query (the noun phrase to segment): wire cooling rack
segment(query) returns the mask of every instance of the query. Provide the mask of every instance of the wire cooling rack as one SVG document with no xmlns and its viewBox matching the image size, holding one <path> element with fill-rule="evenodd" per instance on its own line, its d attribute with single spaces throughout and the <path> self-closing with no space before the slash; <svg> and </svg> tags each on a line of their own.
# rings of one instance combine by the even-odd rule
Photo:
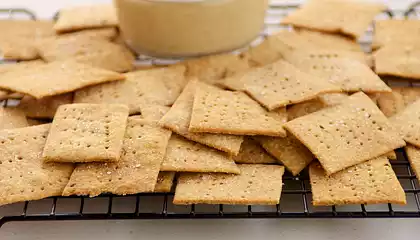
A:
<svg viewBox="0 0 420 240">
<path fill-rule="evenodd" d="M 241 205 L 207 205 L 197 204 L 182 206 L 172 204 L 174 193 L 151 193 L 126 196 L 102 195 L 94 198 L 84 197 L 54 197 L 41 200 L 13 204 L 0 207 L 0 227 L 7 222 L 16 221 L 71 220 L 116 219 L 162 219 L 203 218 L 372 218 L 395 217 L 416 218 L 420 217 L 420 186 L 410 166 L 405 153 L 402 149 L 397 149 L 397 159 L 390 162 L 407 196 L 407 205 L 403 206 L 389 204 L 367 205 L 355 205 L 324 207 L 313 207 L 311 203 L 312 199 L 310 188 L 308 173 L 305 171 L 295 177 L 286 172 L 283 178 L 284 185 L 280 204 L 273 206 Z M 298 7 L 298 5 L 286 5 L 272 1 L 268 13 L 265 31 L 255 43 L 259 42 L 265 36 L 282 28 L 278 24 L 281 18 Z M 411 5 L 406 11 L 388 11 L 378 17 L 379 19 L 390 18 L 420 18 L 420 3 Z M 35 15 L 30 11 L 23 9 L 0 9 L 0 18 L 19 18 L 36 19 Z M 177 60 L 161 60 L 139 55 L 137 63 L 145 65 L 151 64 L 165 65 Z M 365 37 L 360 40 L 361 45 L 368 52 L 373 30 L 369 29 Z M 416 86 L 416 83 L 404 81 L 386 80 L 389 85 L 395 85 Z M 6 106 L 16 104 L 6 101 L 2 103 Z"/>
</svg>

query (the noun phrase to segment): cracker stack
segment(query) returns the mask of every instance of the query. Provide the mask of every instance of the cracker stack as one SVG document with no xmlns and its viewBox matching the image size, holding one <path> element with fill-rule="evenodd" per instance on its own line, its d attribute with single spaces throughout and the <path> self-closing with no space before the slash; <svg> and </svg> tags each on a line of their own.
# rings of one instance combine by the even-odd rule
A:
<svg viewBox="0 0 420 240">
<path fill-rule="evenodd" d="M 121 41 L 110 42 L 117 37 L 115 9 L 110 5 L 96 5 L 62 10 L 56 23 L 25 21 L 0 21 L 0 29 L 10 37 L 0 37 L 0 47 L 5 59 L 34 60 L 0 67 L 0 99 L 22 98 L 17 108 L 3 107 L 0 112 L 0 172 L 0 191 L 5 192 L 0 198 L 0 205 L 52 196 L 87 195 L 91 197 L 106 193 L 122 195 L 146 192 L 168 192 L 175 189 L 174 204 L 279 204 L 285 170 L 296 177 L 308 167 L 314 205 L 381 203 L 406 203 L 404 192 L 387 158 L 396 158 L 394 150 L 405 146 L 408 157 L 416 174 L 420 172 L 420 111 L 420 91 L 415 88 L 390 88 L 377 74 L 419 79 L 419 72 L 411 67 L 420 62 L 418 51 L 418 20 L 378 21 L 374 41 L 375 72 L 371 69 L 372 63 L 355 40 L 361 36 L 377 14 L 386 8 L 382 5 L 349 0 L 310 0 L 282 22 L 299 28 L 292 31 L 280 31 L 239 55 L 228 53 L 197 58 L 164 67 L 155 66 L 134 70 L 134 56 Z M 403 43 L 409 48 L 400 48 Z"/>
</svg>

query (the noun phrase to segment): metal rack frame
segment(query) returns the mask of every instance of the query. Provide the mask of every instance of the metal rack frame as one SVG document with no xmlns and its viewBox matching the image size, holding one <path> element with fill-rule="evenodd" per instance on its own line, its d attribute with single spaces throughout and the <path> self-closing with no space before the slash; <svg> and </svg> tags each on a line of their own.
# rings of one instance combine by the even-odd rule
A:
<svg viewBox="0 0 420 240">
<path fill-rule="evenodd" d="M 283 176 L 284 185 L 282 193 L 282 202 L 278 205 L 269 207 L 253 206 L 238 206 L 234 208 L 226 205 L 188 205 L 180 211 L 171 203 L 174 193 L 145 193 L 128 196 L 102 195 L 95 198 L 106 200 L 106 211 L 99 213 L 85 213 L 85 207 L 88 197 L 52 197 L 49 209 L 39 213 L 32 213 L 28 210 L 34 202 L 24 202 L 21 213 L 0 217 L 0 227 L 7 222 L 20 221 L 72 220 L 125 219 L 158 219 L 223 218 L 387 218 L 391 217 L 406 218 L 420 218 L 420 186 L 410 166 L 405 153 L 403 149 L 397 149 L 397 160 L 390 161 L 406 193 L 408 202 L 413 206 L 409 209 L 391 204 L 383 204 L 372 209 L 371 206 L 363 205 L 352 206 L 351 209 L 333 206 L 332 207 L 316 208 L 312 206 L 310 185 L 307 170 L 295 177 L 287 173 Z M 126 212 L 114 212 L 114 202 L 119 198 L 129 198 L 134 198 L 132 211 Z M 270 8 L 271 14 L 281 17 L 299 6 L 296 5 L 287 5 L 272 3 Z M 388 17 L 399 15 L 405 17 L 414 16 L 419 17 L 420 2 L 412 5 L 405 12 L 386 12 Z M 70 212 L 61 212 L 57 210 L 62 199 L 71 199 L 78 202 L 78 210 Z M 36 19 L 35 14 L 25 9 L 0 9 L 0 16 L 6 14 L 11 17 L 15 14 L 24 14 L 27 18 Z M 153 203 L 158 206 L 155 212 L 143 211 L 143 205 L 147 205 L 144 199 L 154 197 Z M 299 205 L 297 210 L 288 208 L 286 201 L 289 197 L 293 198 L 294 203 Z M 150 61 L 154 63 L 154 59 L 138 58 L 142 61 Z M 278 27 L 276 21 L 266 24 Z M 369 40 L 362 40 L 361 45 L 369 43 Z M 405 82 L 409 86 L 413 86 L 413 83 Z M 211 211 L 203 209 L 211 207 Z M 6 100 L 4 106 L 9 105 Z M 369 31 L 368 35 L 373 33 Z"/>
</svg>

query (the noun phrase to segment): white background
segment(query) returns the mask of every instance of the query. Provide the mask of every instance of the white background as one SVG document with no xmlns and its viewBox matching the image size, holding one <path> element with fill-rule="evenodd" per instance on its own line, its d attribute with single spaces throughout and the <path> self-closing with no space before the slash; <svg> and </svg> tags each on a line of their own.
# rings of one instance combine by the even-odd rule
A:
<svg viewBox="0 0 420 240">
<path fill-rule="evenodd" d="M 99 239 L 103 240 L 114 239 L 166 239 L 170 240 L 225 239 L 307 239 L 316 240 L 341 239 L 345 240 L 368 239 L 379 239 L 383 240 L 400 239 L 419 239 L 420 219 L 282 219 L 239 220 L 214 220 L 155 220 L 147 221 L 139 220 L 117 221 L 98 221 L 78 222 L 74 221 L 58 222 L 36 222 L 7 224 L 0 229 L 0 240 L 19 240 L 28 239 L 35 240 L 39 239 L 46 240 L 89 239 L 94 240 Z M 36 13 L 39 18 L 50 18 L 60 7 L 103 2 L 112 2 L 108 0 L 23 0 L 0 0 L 0 8 L 13 7 L 22 7 L 30 9 Z M 414 1 L 406 0 L 389 0 L 384 2 L 394 9 L 404 9 Z M 280 0 L 279 2 L 297 3 L 302 1 L 292 1 Z"/>
</svg>

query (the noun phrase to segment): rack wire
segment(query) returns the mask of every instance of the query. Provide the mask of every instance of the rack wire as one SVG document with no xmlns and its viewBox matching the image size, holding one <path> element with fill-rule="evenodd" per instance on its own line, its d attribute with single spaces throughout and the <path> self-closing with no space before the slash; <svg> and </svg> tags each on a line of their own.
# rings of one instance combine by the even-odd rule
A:
<svg viewBox="0 0 420 240">
<path fill-rule="evenodd" d="M 103 195 L 93 198 L 72 196 L 68 197 L 53 197 L 38 201 L 33 201 L 13 204 L 0 207 L 0 227 L 7 222 L 22 221 L 71 220 L 120 219 L 154 219 L 211 218 L 386 218 L 393 217 L 420 218 L 420 187 L 415 175 L 410 167 L 407 157 L 403 149 L 397 149 L 397 160 L 391 160 L 392 166 L 407 196 L 407 205 L 403 206 L 390 204 L 335 206 L 329 207 L 313 207 L 311 203 L 312 198 L 307 170 L 294 177 L 290 173 L 286 173 L 283 178 L 284 184 L 280 204 L 273 206 L 241 205 L 209 205 L 195 204 L 184 206 L 172 205 L 173 193 L 144 193 L 127 196 Z M 266 21 L 266 28 L 261 38 L 272 32 L 280 30 L 279 20 L 299 5 L 285 5 L 272 0 Z M 410 6 L 406 11 L 388 11 L 378 18 L 409 17 L 419 17 L 420 2 Z M 6 15 L 6 18 L 12 18 L 17 14 L 30 19 L 36 19 L 35 14 L 25 9 L 0 9 L 0 16 Z M 141 55 L 137 60 L 142 64 L 168 64 L 168 60 L 153 59 Z M 368 52 L 372 34 L 372 28 L 360 42 Z M 416 86 L 413 82 L 387 81 L 391 85 L 399 85 Z M 5 101 L 3 105 L 7 106 L 14 103 Z"/>
</svg>

